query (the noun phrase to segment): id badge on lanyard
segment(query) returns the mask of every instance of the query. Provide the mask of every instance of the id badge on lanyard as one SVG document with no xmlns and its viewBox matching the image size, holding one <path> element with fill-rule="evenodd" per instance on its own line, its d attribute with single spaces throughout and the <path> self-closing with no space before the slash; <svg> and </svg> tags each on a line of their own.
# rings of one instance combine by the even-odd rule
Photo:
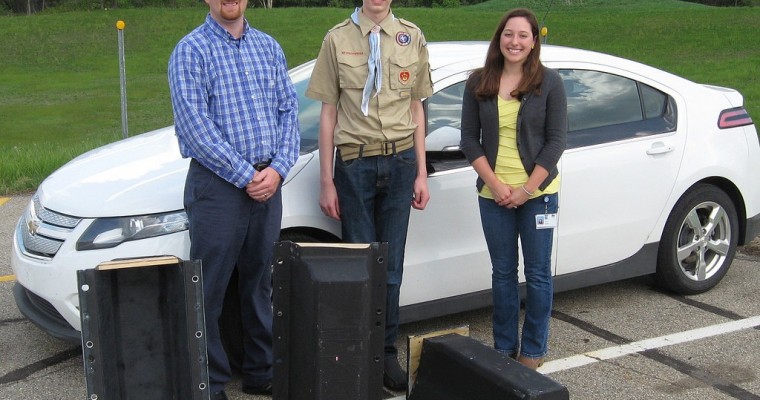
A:
<svg viewBox="0 0 760 400">
<path fill-rule="evenodd" d="M 545 203 L 548 203 L 548 197 L 544 197 L 545 207 L 545 213 L 541 214 L 537 214 L 535 217 L 536 221 L 536 229 L 549 229 L 557 227 L 557 213 L 548 213 L 548 205 Z"/>
</svg>

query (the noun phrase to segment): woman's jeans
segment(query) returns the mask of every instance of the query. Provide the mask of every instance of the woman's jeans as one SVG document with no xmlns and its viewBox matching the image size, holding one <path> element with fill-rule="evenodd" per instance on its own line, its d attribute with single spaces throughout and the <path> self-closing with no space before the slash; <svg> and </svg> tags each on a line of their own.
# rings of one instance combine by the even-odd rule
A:
<svg viewBox="0 0 760 400">
<path fill-rule="evenodd" d="M 348 243 L 361 243 L 388 242 L 385 347 L 385 357 L 395 357 L 397 353 L 395 343 L 398 332 L 400 284 L 402 280 L 404 255 L 408 224 L 416 174 L 416 156 L 413 148 L 388 156 L 376 156 L 342 161 L 338 151 L 335 162 L 334 181 L 338 195 L 342 226 L 342 240 Z"/>
<path fill-rule="evenodd" d="M 549 194 L 530 200 L 515 209 L 499 206 L 494 200 L 479 197 L 481 220 L 492 264 L 493 314 L 493 326 L 494 346 L 497 350 L 512 355 L 521 354 L 526 357 L 535 358 L 544 357 L 548 350 L 549 323 L 552 306 L 553 292 L 551 268 L 551 260 L 553 233 L 554 229 L 536 229 L 536 214 L 556 214 L 558 206 L 558 194 Z M 521 340 L 519 334 L 520 300 L 518 278 L 518 236 L 522 252 L 526 282 L 525 315 Z"/>
</svg>

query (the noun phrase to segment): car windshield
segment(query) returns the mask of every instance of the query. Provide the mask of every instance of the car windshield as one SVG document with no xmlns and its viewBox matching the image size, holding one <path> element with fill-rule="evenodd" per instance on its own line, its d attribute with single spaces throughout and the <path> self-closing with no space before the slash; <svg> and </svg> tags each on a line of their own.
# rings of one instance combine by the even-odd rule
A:
<svg viewBox="0 0 760 400">
<path fill-rule="evenodd" d="M 301 80 L 293 82 L 298 97 L 299 111 L 299 122 L 301 139 L 300 144 L 300 150 L 301 154 L 312 152 L 318 148 L 319 119 L 321 110 L 321 102 L 306 97 L 305 93 L 310 79 L 306 78 Z"/>
</svg>

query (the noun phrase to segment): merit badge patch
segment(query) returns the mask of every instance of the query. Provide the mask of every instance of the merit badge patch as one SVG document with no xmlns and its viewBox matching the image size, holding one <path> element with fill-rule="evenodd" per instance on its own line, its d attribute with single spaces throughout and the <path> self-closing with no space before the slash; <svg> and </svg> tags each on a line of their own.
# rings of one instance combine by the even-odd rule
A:
<svg viewBox="0 0 760 400">
<path fill-rule="evenodd" d="M 403 84 L 406 84 L 409 80 L 411 76 L 410 70 L 404 69 L 400 71 L 398 77 L 399 77 L 399 81 Z"/>
<path fill-rule="evenodd" d="M 411 40 L 411 39 L 410 35 L 406 32 L 398 32 L 396 36 L 397 45 L 398 44 L 402 46 L 406 46 L 410 44 Z"/>
</svg>

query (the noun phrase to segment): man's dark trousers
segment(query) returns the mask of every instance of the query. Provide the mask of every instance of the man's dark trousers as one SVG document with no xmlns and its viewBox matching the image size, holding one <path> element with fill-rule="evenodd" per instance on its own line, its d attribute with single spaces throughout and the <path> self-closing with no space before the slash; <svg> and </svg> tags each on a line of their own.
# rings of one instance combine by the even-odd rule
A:
<svg viewBox="0 0 760 400">
<path fill-rule="evenodd" d="M 238 266 L 239 288 L 244 335 L 245 358 L 243 364 L 243 384 L 257 386 L 272 380 L 272 345 L 271 262 L 274 243 L 278 240 L 281 226 L 282 212 L 281 190 L 277 190 L 265 203 L 259 203 L 250 198 L 245 191 L 229 183 L 193 160 L 190 165 L 186 181 L 184 202 L 190 223 L 191 246 L 190 257 L 202 261 L 210 389 L 212 393 L 224 389 L 224 384 L 231 379 L 231 368 L 221 340 L 219 325 L 226 289 L 235 266 Z"/>
</svg>

